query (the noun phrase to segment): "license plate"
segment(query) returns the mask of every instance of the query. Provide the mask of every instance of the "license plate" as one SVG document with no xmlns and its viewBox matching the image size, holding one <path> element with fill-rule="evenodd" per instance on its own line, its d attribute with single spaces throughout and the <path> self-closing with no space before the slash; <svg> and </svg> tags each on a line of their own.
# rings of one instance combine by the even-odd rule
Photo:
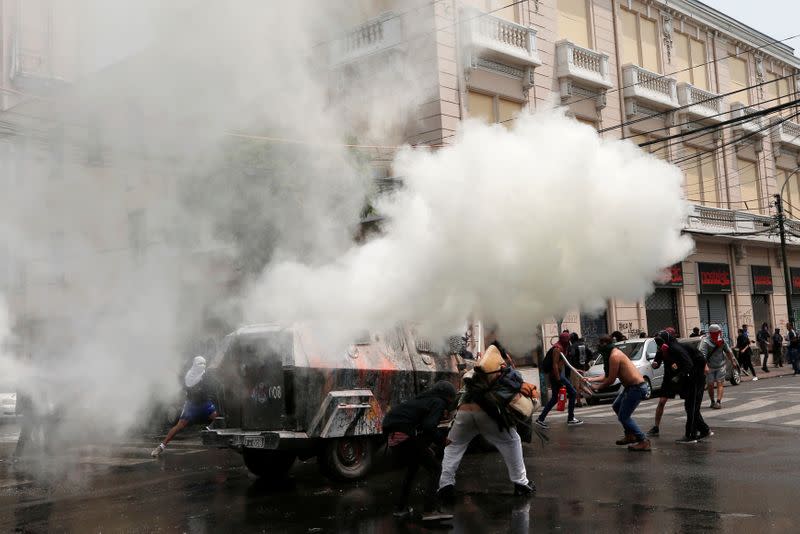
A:
<svg viewBox="0 0 800 534">
<path fill-rule="evenodd" d="M 265 448 L 265 438 L 260 436 L 256 436 L 254 437 L 244 437 L 244 446 L 248 448 Z"/>
</svg>

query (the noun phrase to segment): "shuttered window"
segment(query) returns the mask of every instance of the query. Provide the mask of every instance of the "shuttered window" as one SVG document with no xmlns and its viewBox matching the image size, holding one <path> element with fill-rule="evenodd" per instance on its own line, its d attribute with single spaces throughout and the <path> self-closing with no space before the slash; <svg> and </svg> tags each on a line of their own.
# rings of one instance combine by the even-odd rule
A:
<svg viewBox="0 0 800 534">
<path fill-rule="evenodd" d="M 629 11 L 621 10 L 622 34 L 622 60 L 624 65 L 630 63 L 640 65 L 638 40 L 637 15 Z"/>
<path fill-rule="evenodd" d="M 519 22 L 519 14 L 517 9 L 517 5 L 520 2 L 512 2 L 508 0 L 488 0 L 487 5 L 487 11 L 491 11 L 493 16 L 496 16 L 512 22 Z"/>
<path fill-rule="evenodd" d="M 756 164 L 753 162 L 739 158 L 737 158 L 737 166 L 740 183 L 741 205 L 741 209 L 755 213 L 759 212 L 759 188 Z"/>
<path fill-rule="evenodd" d="M 683 164 L 687 166 L 684 170 L 686 177 L 687 199 L 714 207 L 718 205 L 719 200 L 718 195 L 718 187 L 715 157 L 713 152 L 697 150 L 693 148 L 687 148 L 681 152 L 682 157 L 697 156 L 689 159 Z"/>
<path fill-rule="evenodd" d="M 660 72 L 659 67 L 659 42 L 657 34 L 655 21 L 649 20 L 639 17 L 642 54 L 642 61 L 641 66 L 653 72 Z"/>
<path fill-rule="evenodd" d="M 468 110 L 470 117 L 477 117 L 489 123 L 495 123 L 499 122 L 506 126 L 510 126 L 514 122 L 514 118 L 523 108 L 524 104 L 493 95 L 488 95 L 469 90 L 468 97 Z"/>
<path fill-rule="evenodd" d="M 706 46 L 704 42 L 690 38 L 690 48 L 692 71 L 692 84 L 701 89 L 708 90 L 708 70 L 706 50 Z"/>
<path fill-rule="evenodd" d="M 704 153 L 700 161 L 702 198 L 704 202 L 713 206 L 717 206 L 719 201 L 718 194 L 716 165 L 714 156 L 712 152 Z"/>
<path fill-rule="evenodd" d="M 777 76 L 775 74 L 767 72 L 765 77 L 765 81 L 769 82 L 764 85 L 764 95 L 767 105 L 773 106 L 778 104 L 778 89 L 776 80 Z"/>
<path fill-rule="evenodd" d="M 692 83 L 692 72 L 690 68 L 690 53 L 689 36 L 678 33 L 673 36 L 674 47 L 672 61 L 674 75 L 679 82 Z"/>
<path fill-rule="evenodd" d="M 733 57 L 728 57 L 727 62 L 729 68 L 730 84 L 730 90 L 738 92 L 730 96 L 731 100 L 745 103 L 749 105 L 750 101 L 749 90 L 746 89 L 749 84 L 748 79 L 747 63 L 746 60 Z"/>
<path fill-rule="evenodd" d="M 784 202 L 784 208 L 794 219 L 800 219 L 800 189 L 798 186 L 798 180 L 797 173 L 787 170 L 778 169 L 777 178 L 778 176 L 778 188 L 780 188 L 785 181 L 786 183 L 784 197 L 789 203 Z"/>
<path fill-rule="evenodd" d="M 479 118 L 490 123 L 495 122 L 494 103 L 493 97 L 485 94 L 469 91 L 468 98 L 468 112 L 471 117 Z"/>
<path fill-rule="evenodd" d="M 637 14 L 623 9 L 621 13 L 622 31 L 622 52 L 623 64 L 632 63 L 654 72 L 660 72 L 659 43 L 656 22 L 643 17 Z"/>
<path fill-rule="evenodd" d="M 587 4 L 586 0 L 557 0 L 558 16 L 558 37 L 561 39 L 567 39 L 582 47 L 589 48 L 589 29 Z"/>
<path fill-rule="evenodd" d="M 502 98 L 498 98 L 498 114 L 497 121 L 509 127 L 513 122 L 514 117 L 519 114 L 522 109 L 522 104 L 520 103 Z"/>
</svg>

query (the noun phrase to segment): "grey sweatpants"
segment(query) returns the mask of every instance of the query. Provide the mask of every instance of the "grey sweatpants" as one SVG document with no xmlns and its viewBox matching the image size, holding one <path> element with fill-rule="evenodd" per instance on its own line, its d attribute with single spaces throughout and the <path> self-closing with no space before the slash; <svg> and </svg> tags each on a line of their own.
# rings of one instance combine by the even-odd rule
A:
<svg viewBox="0 0 800 534">
<path fill-rule="evenodd" d="M 514 483 L 525 485 L 528 481 L 522 451 L 522 444 L 520 438 L 515 429 L 503 430 L 498 430 L 498 424 L 487 415 L 483 410 L 471 411 L 459 410 L 456 415 L 454 424 L 448 436 L 451 441 L 445 448 L 439 487 L 455 484 L 455 475 L 461 460 L 470 442 L 476 435 L 480 434 L 490 443 L 496 447 L 502 456 L 506 464 L 510 480 Z"/>
</svg>

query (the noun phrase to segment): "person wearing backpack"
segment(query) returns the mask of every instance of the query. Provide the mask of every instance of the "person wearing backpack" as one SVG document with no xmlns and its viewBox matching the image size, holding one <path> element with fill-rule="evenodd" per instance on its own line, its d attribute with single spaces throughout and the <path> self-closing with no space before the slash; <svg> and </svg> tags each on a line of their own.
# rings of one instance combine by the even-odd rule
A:
<svg viewBox="0 0 800 534">
<path fill-rule="evenodd" d="M 510 481 L 513 485 L 514 496 L 530 495 L 535 492 L 535 485 L 528 479 L 522 452 L 522 441 L 515 427 L 515 421 L 509 405 L 512 398 L 504 390 L 511 389 L 522 395 L 532 397 L 537 395 L 535 386 L 523 382 L 520 372 L 508 365 L 495 344 L 488 347 L 470 376 L 464 376 L 465 390 L 444 450 L 438 495 L 439 500 L 451 501 L 455 494 L 455 476 L 461 460 L 471 440 L 480 434 L 499 451 L 506 465 Z"/>
<path fill-rule="evenodd" d="M 736 367 L 733 353 L 731 349 L 723 338 L 722 331 L 719 325 L 713 323 L 709 328 L 709 333 L 702 338 L 699 344 L 698 349 L 706 359 L 709 371 L 706 377 L 709 398 L 711 403 L 709 408 L 716 409 L 720 409 L 724 390 L 724 383 L 726 375 L 726 359 L 732 366 Z M 717 393 L 715 402 L 714 394 L 715 389 Z"/>
<path fill-rule="evenodd" d="M 773 365 L 776 367 L 783 367 L 783 344 L 784 338 L 780 332 L 780 328 L 775 328 L 772 338 Z"/>
<path fill-rule="evenodd" d="M 457 392 L 454 385 L 446 381 L 438 381 L 430 388 L 412 399 L 392 407 L 382 421 L 383 432 L 387 437 L 388 446 L 394 460 L 406 468 L 401 491 L 394 515 L 401 520 L 412 517 L 414 512 L 409 503 L 413 483 L 420 466 L 428 471 L 429 478 L 426 491 L 422 520 L 438 518 L 436 492 L 441 469 L 441 465 L 430 445 L 441 439 L 437 432 L 438 426 L 456 400 Z"/>
<path fill-rule="evenodd" d="M 756 335 L 756 340 L 759 351 L 759 355 L 763 354 L 763 360 L 762 371 L 769 372 L 768 366 L 769 350 L 770 333 L 766 322 L 762 324 L 761 328 Z"/>
<path fill-rule="evenodd" d="M 700 351 L 683 345 L 676 339 L 674 333 L 668 329 L 660 331 L 655 338 L 656 343 L 662 353 L 664 364 L 670 366 L 674 372 L 672 380 L 676 385 L 680 395 L 684 400 L 684 405 L 686 416 L 685 436 L 675 441 L 680 444 L 691 444 L 714 435 L 704 420 L 700 412 L 703 393 L 705 386 L 705 375 L 708 370 L 705 359 Z"/>
<path fill-rule="evenodd" d="M 548 374 L 550 382 L 551 392 L 550 399 L 534 423 L 542 429 L 548 429 L 549 425 L 545 421 L 549 412 L 557 404 L 559 391 L 562 386 L 566 389 L 568 400 L 568 426 L 577 426 L 583 424 L 582 420 L 576 418 L 574 414 L 577 392 L 565 375 L 564 371 L 566 356 L 569 352 L 570 344 L 570 337 L 568 333 L 559 334 L 559 339 L 549 350 L 542 363 L 542 371 Z"/>
</svg>

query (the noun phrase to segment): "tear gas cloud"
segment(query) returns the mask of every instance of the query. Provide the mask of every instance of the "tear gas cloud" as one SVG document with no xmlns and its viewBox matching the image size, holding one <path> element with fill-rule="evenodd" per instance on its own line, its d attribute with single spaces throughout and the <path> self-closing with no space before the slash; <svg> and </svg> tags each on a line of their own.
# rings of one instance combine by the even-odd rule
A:
<svg viewBox="0 0 800 534">
<path fill-rule="evenodd" d="M 180 377 L 194 354 L 213 354 L 216 341 L 242 321 L 242 290 L 277 256 L 316 264 L 334 259 L 348 249 L 372 181 L 366 160 L 342 145 L 348 140 L 375 144 L 402 138 L 404 123 L 423 96 L 417 90 L 389 91 L 397 83 L 411 89 L 420 75 L 413 55 L 342 72 L 327 70 L 332 44 L 357 22 L 367 19 L 373 3 L 344 1 L 211 3 L 192 0 L 172 1 L 80 0 L 56 11 L 54 40 L 59 60 L 75 54 L 74 70 L 62 90 L 14 101 L 7 117 L 18 126 L 0 153 L 4 194 L 0 196 L 0 253 L 9 332 L 0 361 L 4 379 L 29 392 L 43 413 L 56 409 L 67 423 L 61 429 L 64 438 L 87 437 L 110 440 L 155 417 L 152 404 L 181 402 Z M 57 39 L 70 33 L 79 20 L 81 39 Z M 347 96 L 357 86 L 361 108 Z M 377 114 L 382 105 L 392 113 Z"/>
<path fill-rule="evenodd" d="M 394 174 L 404 178 L 404 189 L 378 201 L 377 210 L 387 217 L 384 234 L 357 246 L 351 240 L 371 184 L 370 153 L 354 152 L 343 143 L 394 144 L 405 137 L 404 127 L 438 91 L 418 81 L 433 79 L 414 47 L 435 50 L 435 40 L 409 38 L 406 54 L 392 54 L 345 69 L 328 69 L 330 44 L 375 8 L 373 1 L 241 2 L 83 0 L 70 6 L 81 16 L 82 68 L 64 91 L 16 103 L 11 114 L 20 129 L 1 154 L 5 193 L 0 198 L 0 259 L 6 267 L 7 338 L 0 361 L 0 372 L 29 392 L 42 410 L 57 409 L 69 423 L 64 437 L 116 438 L 152 415 L 152 404 L 180 399 L 180 377 L 194 354 L 214 352 L 214 341 L 241 322 L 313 320 L 334 346 L 361 332 L 412 319 L 437 336 L 460 332 L 468 315 L 499 321 L 505 337 L 529 341 L 537 322 L 574 306 L 597 307 L 606 297 L 640 297 L 661 269 L 687 254 L 691 243 L 679 234 L 684 212 L 678 171 L 624 143 L 607 141 L 555 111 L 521 118 L 512 130 L 468 122 L 450 147 L 434 152 L 402 149 L 394 162 Z M 411 22 L 405 27 L 424 36 L 429 26 Z"/>
<path fill-rule="evenodd" d="M 431 334 L 457 333 L 469 313 L 498 322 L 507 341 L 527 350 L 537 324 L 573 308 L 600 309 L 610 297 L 638 299 L 649 291 L 663 268 L 687 256 L 693 243 L 679 232 L 686 215 L 679 170 L 641 151 L 628 141 L 602 140 L 591 127 L 581 125 L 556 109 L 519 118 L 511 129 L 468 120 L 451 146 L 434 152 L 408 148 L 399 153 L 393 169 L 404 178 L 405 188 L 379 203 L 378 210 L 388 217 L 385 234 L 361 246 L 354 246 L 334 262 L 317 265 L 291 261 L 271 263 L 251 295 L 251 313 L 256 316 L 311 319 L 352 336 L 355 328 L 386 328 L 398 320 L 417 321 Z"/>
</svg>

